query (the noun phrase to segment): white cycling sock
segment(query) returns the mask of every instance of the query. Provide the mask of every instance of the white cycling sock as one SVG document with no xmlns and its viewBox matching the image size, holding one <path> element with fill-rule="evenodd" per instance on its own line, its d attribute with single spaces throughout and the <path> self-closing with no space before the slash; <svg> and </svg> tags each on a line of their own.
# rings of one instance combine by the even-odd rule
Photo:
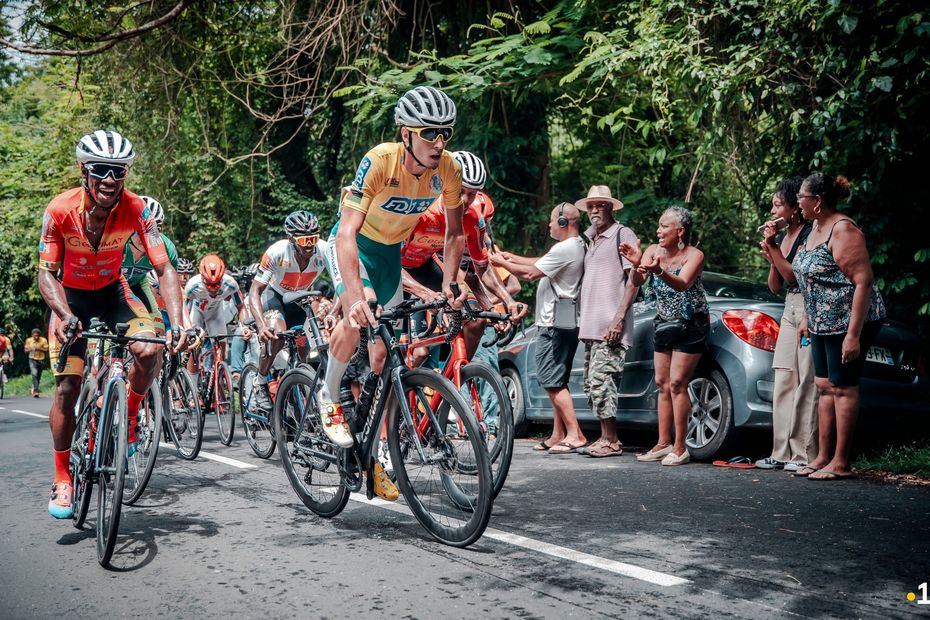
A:
<svg viewBox="0 0 930 620">
<path fill-rule="evenodd" d="M 326 402 L 338 402 L 340 386 L 348 364 L 348 360 L 344 361 L 339 360 L 331 356 L 328 361 L 325 381 L 321 389 L 320 398 Z"/>
</svg>

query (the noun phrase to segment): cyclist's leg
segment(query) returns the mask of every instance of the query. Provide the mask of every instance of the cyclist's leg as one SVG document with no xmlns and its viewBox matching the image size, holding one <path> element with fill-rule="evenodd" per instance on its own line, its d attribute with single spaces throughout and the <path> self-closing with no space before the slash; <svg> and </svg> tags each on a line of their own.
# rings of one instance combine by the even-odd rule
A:
<svg viewBox="0 0 930 620">
<path fill-rule="evenodd" d="M 433 256 L 419 267 L 407 269 L 408 275 L 425 287 L 433 291 L 441 292 L 443 276 L 441 263 Z M 413 366 L 422 366 L 427 360 L 432 358 L 432 353 L 438 352 L 438 347 L 429 348 L 425 347 L 416 347 L 413 352 Z M 411 317 L 412 324 L 414 332 L 422 332 L 428 326 L 426 311 L 417 313 Z"/>
<path fill-rule="evenodd" d="M 76 401 L 79 395 L 83 376 L 85 354 L 87 341 L 83 339 L 74 342 L 70 349 L 65 368 L 60 373 L 54 368 L 62 343 L 58 342 L 55 331 L 60 319 L 52 312 L 48 334 L 50 357 L 55 377 L 55 392 L 49 414 L 49 423 L 52 436 L 55 473 L 52 490 L 48 506 L 49 513 L 55 518 L 66 519 L 72 517 L 72 482 L 70 472 L 70 451 L 75 425 L 74 409 Z M 91 317 L 86 309 L 95 306 L 86 297 L 93 297 L 92 293 L 65 288 L 65 292 L 67 301 L 72 313 L 77 317 L 84 329 L 88 327 Z"/>
<path fill-rule="evenodd" d="M 129 423 L 128 427 L 129 443 L 134 444 L 136 440 L 136 424 L 139 407 L 152 382 L 160 370 L 163 358 L 163 346 L 155 343 L 133 342 L 128 346 L 133 355 L 134 361 L 128 373 L 127 410 Z M 126 336 L 156 337 L 156 328 L 150 311 L 142 301 L 134 294 L 124 278 L 120 276 L 112 298 L 112 302 L 103 318 L 110 328 L 115 331 L 116 323 L 125 323 L 129 325 Z"/>
</svg>

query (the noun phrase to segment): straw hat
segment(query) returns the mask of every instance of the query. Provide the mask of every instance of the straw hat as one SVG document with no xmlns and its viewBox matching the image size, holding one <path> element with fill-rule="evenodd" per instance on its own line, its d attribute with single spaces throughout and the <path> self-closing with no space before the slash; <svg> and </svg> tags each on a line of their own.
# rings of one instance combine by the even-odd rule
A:
<svg viewBox="0 0 930 620">
<path fill-rule="evenodd" d="M 576 202 L 575 207 L 584 212 L 588 212 L 588 203 L 610 202 L 613 206 L 613 211 L 617 211 L 623 208 L 623 203 L 617 199 L 613 198 L 609 187 L 604 185 L 593 185 L 588 191 L 587 197 Z"/>
</svg>

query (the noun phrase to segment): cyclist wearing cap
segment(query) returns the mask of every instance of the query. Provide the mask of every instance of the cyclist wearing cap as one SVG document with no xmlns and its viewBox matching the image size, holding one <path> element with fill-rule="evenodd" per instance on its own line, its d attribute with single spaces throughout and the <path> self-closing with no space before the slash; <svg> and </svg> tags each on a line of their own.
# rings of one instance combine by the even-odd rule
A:
<svg viewBox="0 0 930 620">
<path fill-rule="evenodd" d="M 283 295 L 289 292 L 310 290 L 312 285 L 325 268 L 323 256 L 327 243 L 320 240 L 320 226 L 316 217 L 309 211 L 299 210 L 289 214 L 285 220 L 284 227 L 287 238 L 274 243 L 264 252 L 249 292 L 249 305 L 256 322 L 256 328 L 262 341 L 270 343 L 270 351 L 261 346 L 258 369 L 253 385 L 254 406 L 265 414 L 270 414 L 273 408 L 268 386 L 268 376 L 275 358 L 284 345 L 284 341 L 276 336 L 276 332 L 284 331 L 291 327 L 302 326 L 306 318 L 304 310 L 297 304 L 284 302 Z"/>
<path fill-rule="evenodd" d="M 126 243 L 134 233 L 148 257 L 163 289 L 169 293 L 168 314 L 178 326 L 181 318 L 180 293 L 177 276 L 169 261 L 164 243 L 157 231 L 152 214 L 140 197 L 124 189 L 124 180 L 135 157 L 133 145 L 117 132 L 98 130 L 81 138 L 76 147 L 76 157 L 82 177 L 82 186 L 60 193 L 47 206 L 43 219 L 39 247 L 38 283 L 40 292 L 52 311 L 49 332 L 51 356 L 54 361 L 66 340 L 71 319 L 77 319 L 77 337 L 93 316 L 101 317 L 114 332 L 117 323 L 129 323 L 129 336 L 155 336 L 155 328 L 148 309 L 132 292 L 120 269 Z M 55 477 L 48 508 L 51 515 L 57 518 L 70 518 L 72 514 L 72 482 L 69 469 L 70 449 L 75 422 L 74 410 L 82 379 L 86 340 L 76 340 L 70 349 L 64 370 L 56 374 L 56 390 L 49 417 L 54 449 Z M 129 372 L 128 408 L 130 452 L 135 448 L 138 408 L 153 379 L 157 375 L 162 358 L 160 345 L 134 342 L 129 347 L 134 359 Z M 183 347 L 186 336 L 182 332 L 167 334 L 173 350 Z"/>
<path fill-rule="evenodd" d="M 244 325 L 249 322 L 249 314 L 243 302 L 243 297 L 236 281 L 226 270 L 225 262 L 217 254 L 207 254 L 201 260 L 198 267 L 199 273 L 190 279 L 184 289 L 184 299 L 190 314 L 190 325 L 205 331 L 207 336 L 227 335 L 225 308 L 226 302 L 232 302 L 238 312 L 240 329 L 242 337 L 247 340 L 251 338 L 251 330 Z M 225 360 L 225 340 L 218 340 L 214 354 Z M 189 372 L 196 372 L 194 356 L 189 361 L 188 368 Z"/>
<path fill-rule="evenodd" d="M 452 154 L 462 167 L 462 193 L 466 207 L 463 216 L 463 223 L 466 240 L 464 260 L 461 265 L 467 276 L 476 274 L 492 293 L 504 303 L 514 319 L 519 319 L 526 313 L 526 309 L 515 302 L 505 288 L 494 270 L 488 268 L 487 225 L 485 219 L 485 212 L 493 213 L 493 204 L 487 209 L 490 199 L 478 190 L 483 189 L 487 175 L 484 165 L 478 157 L 468 151 L 460 151 Z M 436 296 L 442 284 L 443 266 L 441 255 L 445 240 L 445 210 L 439 197 L 420 218 L 408 237 L 402 249 L 403 284 L 405 291 L 423 299 L 430 299 Z M 463 327 L 467 354 L 470 360 L 479 344 L 488 321 L 472 321 Z M 468 282 L 475 292 L 486 298 L 477 277 Z M 420 364 L 428 354 L 424 348 L 414 350 L 414 360 Z"/>
<path fill-rule="evenodd" d="M 156 292 L 157 286 L 157 278 L 152 270 L 152 265 L 137 233 L 133 233 L 125 247 L 121 270 L 135 296 L 139 298 L 146 306 L 150 313 L 158 335 L 164 334 L 166 327 L 162 312 L 165 303 Z M 164 224 L 164 212 L 160 202 L 148 196 L 139 196 L 151 213 L 160 236 L 165 246 L 169 261 L 176 270 L 178 266 L 178 255 L 174 244 L 162 231 Z"/>
<path fill-rule="evenodd" d="M 422 213 L 441 195 L 446 213 L 445 263 L 441 289 L 449 299 L 453 299 L 450 283 L 454 281 L 464 248 L 461 200 L 461 165 L 444 149 L 452 135 L 456 116 L 456 107 L 447 95 L 433 87 L 417 87 L 404 94 L 395 106 L 395 122 L 400 128 L 401 142 L 377 145 L 364 156 L 348 191 L 343 194 L 339 218 L 331 233 L 326 262 L 341 301 L 344 316 L 332 333 L 326 378 L 319 395 L 323 427 L 329 438 L 342 447 L 351 447 L 353 438 L 343 417 L 339 396 L 340 383 L 359 338 L 359 327 L 376 323 L 366 301 L 374 298 L 382 307 L 389 308 L 402 300 L 400 248 Z M 380 466 L 375 465 L 375 487 L 379 495 L 396 497 L 397 491 Z M 376 342 L 370 347 L 371 367 L 377 373 L 382 369 L 386 353 L 382 343 Z M 460 308 L 461 299 L 452 302 Z"/>
</svg>

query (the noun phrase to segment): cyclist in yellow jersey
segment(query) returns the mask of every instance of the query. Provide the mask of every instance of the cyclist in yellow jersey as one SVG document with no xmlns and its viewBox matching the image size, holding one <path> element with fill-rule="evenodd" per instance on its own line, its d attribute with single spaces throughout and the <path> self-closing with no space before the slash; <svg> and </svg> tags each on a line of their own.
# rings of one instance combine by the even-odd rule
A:
<svg viewBox="0 0 930 620">
<path fill-rule="evenodd" d="M 453 101 L 440 90 L 430 87 L 417 87 L 404 94 L 395 106 L 395 122 L 400 128 L 401 142 L 381 144 L 370 150 L 362 160 L 351 185 L 343 195 L 339 220 L 333 228 L 325 258 L 344 312 L 330 339 L 330 356 L 325 380 L 319 396 L 324 430 L 333 441 L 343 447 L 350 447 L 354 442 L 338 401 L 340 385 L 347 365 L 359 340 L 359 326 L 376 324 L 366 301 L 375 298 L 381 307 L 389 308 L 402 300 L 400 249 L 402 242 L 431 203 L 441 195 L 446 209 L 445 266 L 441 291 L 460 308 L 462 299 L 455 299 L 449 284 L 455 279 L 465 244 L 462 220 L 462 197 L 461 166 L 445 148 L 453 133 L 456 111 Z M 382 344 L 376 341 L 369 349 L 372 370 L 377 373 L 382 369 L 386 353 Z M 384 478 L 396 497 L 396 489 L 377 464 L 376 478 Z M 376 480 L 376 493 L 380 485 L 383 480 Z"/>
</svg>

